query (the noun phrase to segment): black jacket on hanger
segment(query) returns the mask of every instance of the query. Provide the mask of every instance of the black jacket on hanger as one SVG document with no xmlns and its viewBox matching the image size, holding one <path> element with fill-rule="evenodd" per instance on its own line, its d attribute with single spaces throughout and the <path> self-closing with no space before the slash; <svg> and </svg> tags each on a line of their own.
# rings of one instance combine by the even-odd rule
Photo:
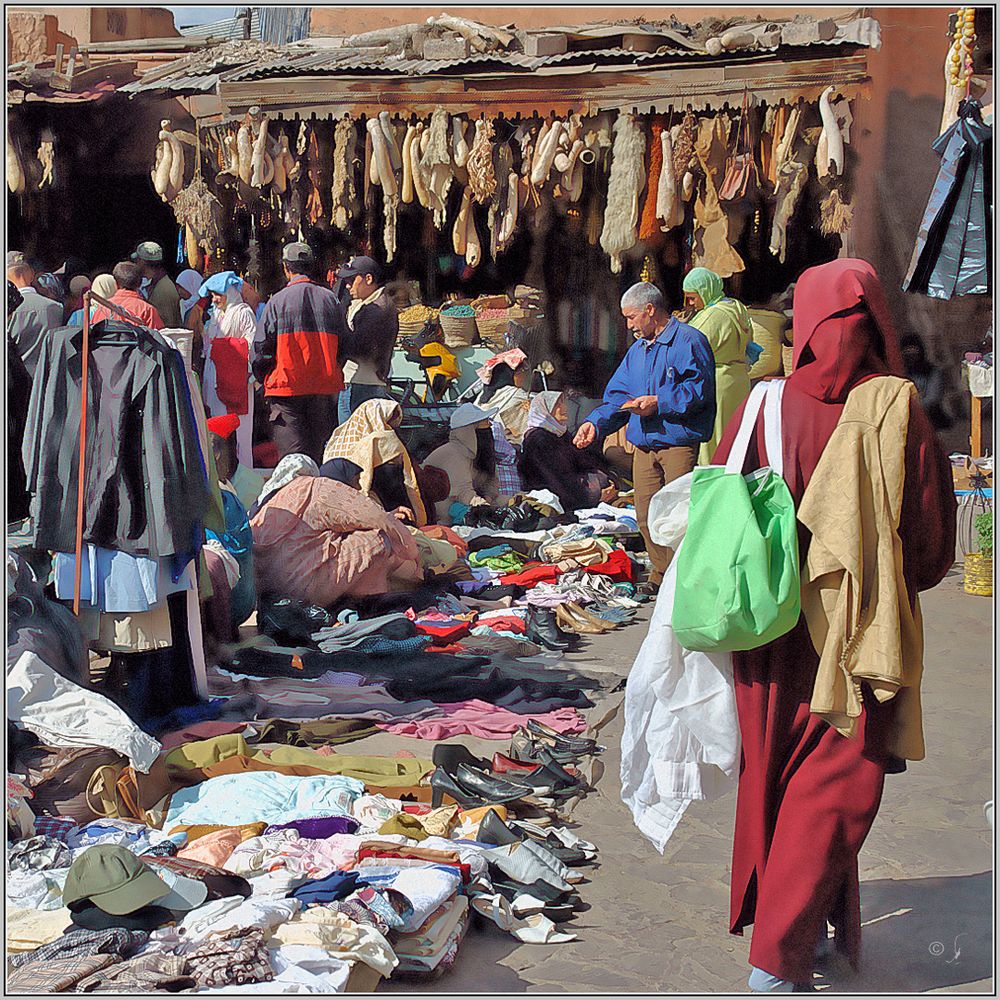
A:
<svg viewBox="0 0 1000 1000">
<path fill-rule="evenodd" d="M 154 332 L 109 319 L 92 327 L 88 371 L 83 540 L 98 546 L 155 558 L 175 556 L 178 568 L 194 557 L 204 540 L 203 521 L 209 498 L 206 464 L 201 452 L 187 380 L 180 354 Z M 63 552 L 75 551 L 82 375 L 82 329 L 65 328 L 51 332 L 45 341 L 31 395 L 23 451 L 37 548 Z"/>
</svg>

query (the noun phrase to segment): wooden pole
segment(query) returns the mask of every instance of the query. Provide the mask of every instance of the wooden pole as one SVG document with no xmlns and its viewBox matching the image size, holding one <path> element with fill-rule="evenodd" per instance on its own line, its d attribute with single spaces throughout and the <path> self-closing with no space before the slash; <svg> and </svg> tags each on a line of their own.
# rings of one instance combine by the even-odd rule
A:
<svg viewBox="0 0 1000 1000">
<path fill-rule="evenodd" d="M 972 396 L 971 415 L 971 454 L 973 458 L 977 458 L 982 457 L 982 401 L 980 397 Z"/>
<path fill-rule="evenodd" d="M 78 470 L 78 489 L 76 519 L 76 535 L 73 604 L 73 614 L 79 617 L 82 564 L 84 497 L 86 441 L 86 419 L 87 413 L 90 316 L 91 293 L 87 291 L 83 297 L 83 343 L 81 401 Z"/>
</svg>

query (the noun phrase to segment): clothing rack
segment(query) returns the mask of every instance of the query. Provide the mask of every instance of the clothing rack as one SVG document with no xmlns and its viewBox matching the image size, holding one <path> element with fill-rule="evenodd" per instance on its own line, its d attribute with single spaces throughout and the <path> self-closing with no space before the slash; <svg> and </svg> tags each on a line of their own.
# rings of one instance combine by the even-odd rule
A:
<svg viewBox="0 0 1000 1000">
<path fill-rule="evenodd" d="M 90 308 L 92 302 L 96 302 L 107 309 L 111 314 L 142 333 L 147 329 L 125 310 L 118 305 L 89 290 L 83 295 L 83 307 L 82 382 L 79 445 L 77 509 L 76 514 L 75 559 L 73 603 L 73 613 L 79 618 L 82 571 L 83 519 L 84 507 L 85 461 L 88 373 L 91 321 Z"/>
</svg>

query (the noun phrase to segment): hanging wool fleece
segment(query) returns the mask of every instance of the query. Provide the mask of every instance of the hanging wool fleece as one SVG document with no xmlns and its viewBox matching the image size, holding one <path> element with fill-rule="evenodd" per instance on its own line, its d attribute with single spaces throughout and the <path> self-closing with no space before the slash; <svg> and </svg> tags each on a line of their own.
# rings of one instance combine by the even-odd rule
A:
<svg viewBox="0 0 1000 1000">
<path fill-rule="evenodd" d="M 657 216 L 657 204 L 661 172 L 663 168 L 663 150 L 662 135 L 665 127 L 664 116 L 656 115 L 652 120 L 649 153 L 649 164 L 645 198 L 639 228 L 639 239 L 649 247 L 661 245 L 663 239 Z"/>
<path fill-rule="evenodd" d="M 612 273 L 620 273 L 622 269 L 622 255 L 634 246 L 637 240 L 638 205 L 645 183 L 645 137 L 634 116 L 622 113 L 614 124 L 615 135 L 601 243 L 602 248 L 610 255 Z"/>
</svg>

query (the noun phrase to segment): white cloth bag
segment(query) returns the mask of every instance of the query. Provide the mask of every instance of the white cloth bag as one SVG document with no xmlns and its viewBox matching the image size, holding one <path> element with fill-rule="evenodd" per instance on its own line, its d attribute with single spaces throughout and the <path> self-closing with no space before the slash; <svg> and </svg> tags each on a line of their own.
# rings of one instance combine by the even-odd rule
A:
<svg viewBox="0 0 1000 1000">
<path fill-rule="evenodd" d="M 648 631 L 628 678 L 625 693 L 621 767 L 622 799 L 631 811 L 638 830 L 662 853 L 691 801 L 719 798 L 737 785 L 741 744 L 736 709 L 731 655 L 694 652 L 683 649 L 674 636 L 671 624 L 678 560 L 676 553 L 661 585 Z M 651 500 L 649 515 L 650 532 L 653 542 L 679 550 L 686 530 L 692 475 L 688 474 L 662 488 Z"/>
</svg>

